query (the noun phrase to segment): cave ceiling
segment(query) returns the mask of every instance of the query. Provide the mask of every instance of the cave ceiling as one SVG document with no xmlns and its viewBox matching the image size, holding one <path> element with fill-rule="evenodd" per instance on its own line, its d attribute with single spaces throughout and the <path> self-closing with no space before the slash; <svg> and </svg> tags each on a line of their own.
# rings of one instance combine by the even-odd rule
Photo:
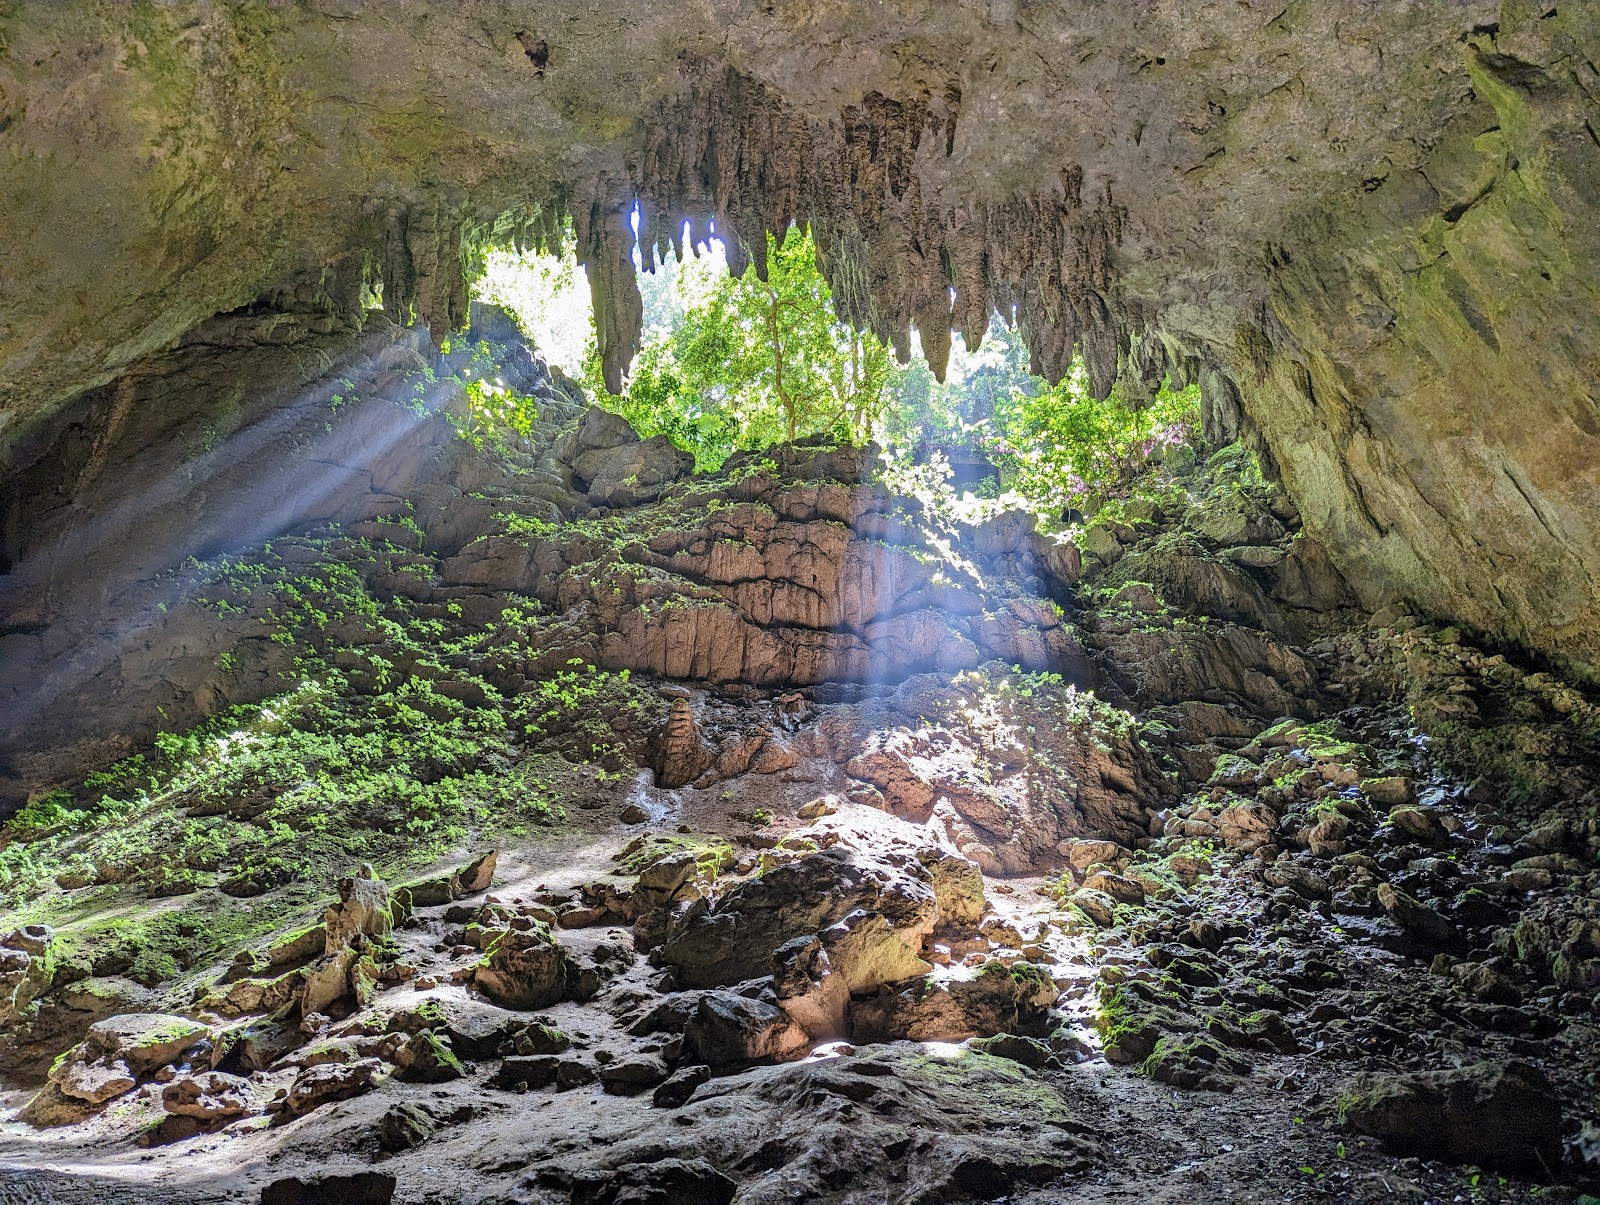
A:
<svg viewBox="0 0 1600 1205">
<path fill-rule="evenodd" d="M 1252 438 L 1368 604 L 1396 596 L 1591 670 L 1600 656 L 1600 171 L 1600 5 L 1536 0 L 1355 3 L 897 0 L 891 3 L 347 0 L 52 3 L 11 0 L 0 16 L 0 451 L 37 441 L 66 401 L 219 312 L 258 302 L 352 312 L 379 281 L 389 310 L 425 321 L 437 337 L 463 320 L 472 259 L 494 241 L 548 246 L 569 214 L 593 287 L 608 379 L 622 379 L 641 321 L 629 217 L 636 205 L 647 265 L 691 224 L 691 241 L 715 227 L 753 249 L 797 218 L 813 224 L 843 316 L 908 350 L 911 328 L 939 370 L 954 330 L 975 341 L 997 307 L 1021 324 L 1040 372 L 1055 378 L 1079 349 L 1097 390 L 1147 391 L 1165 375 L 1201 384 L 1213 434 Z"/>
</svg>

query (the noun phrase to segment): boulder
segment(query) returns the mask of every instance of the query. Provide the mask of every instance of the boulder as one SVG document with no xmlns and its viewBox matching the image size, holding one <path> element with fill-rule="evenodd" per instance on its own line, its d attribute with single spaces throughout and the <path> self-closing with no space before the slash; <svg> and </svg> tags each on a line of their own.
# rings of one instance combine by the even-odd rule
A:
<svg viewBox="0 0 1600 1205">
<path fill-rule="evenodd" d="M 402 1102 L 391 1107 L 379 1121 L 377 1128 L 378 1145 L 385 1153 L 396 1154 L 413 1148 L 425 1140 L 435 1131 L 437 1123 L 432 1114 L 418 1104 L 410 1102 Z"/>
<path fill-rule="evenodd" d="M 917 857 L 930 876 L 941 924 L 958 926 L 975 925 L 982 917 L 987 907 L 982 874 L 978 866 L 968 859 L 935 847 L 918 851 Z"/>
<path fill-rule="evenodd" d="M 422 1030 L 412 1036 L 396 1057 L 399 1078 L 403 1081 L 425 1083 L 441 1083 L 460 1078 L 466 1073 L 448 1041 L 430 1030 Z"/>
<path fill-rule="evenodd" d="M 694 1013 L 684 1027 L 685 1048 L 701 1061 L 714 1066 L 748 1063 L 770 1058 L 781 1059 L 801 1053 L 807 1045 L 806 1035 L 782 1010 L 764 1002 L 724 991 L 710 991 L 701 995 Z"/>
<path fill-rule="evenodd" d="M 1381 883 L 1377 889 L 1377 898 L 1386 913 L 1401 929 L 1434 947 L 1446 947 L 1460 944 L 1460 935 L 1452 922 L 1438 912 L 1388 883 Z"/>
<path fill-rule="evenodd" d="M 563 1175 L 551 1179 L 550 1186 L 570 1190 L 569 1201 L 586 1205 L 614 1202 L 630 1205 L 730 1205 L 737 1190 L 736 1182 L 703 1159 L 674 1156 L 627 1164 L 619 1168 L 587 1170 L 575 1176 Z"/>
<path fill-rule="evenodd" d="M 1284 888 L 1294 892 L 1303 899 L 1314 901 L 1330 900 L 1332 896 L 1332 889 L 1327 880 L 1310 869 L 1286 858 L 1281 858 L 1266 869 L 1263 879 L 1270 886 Z"/>
<path fill-rule="evenodd" d="M 347 1063 L 322 1063 L 303 1070 L 285 1094 L 268 1107 L 290 1118 L 300 1117 L 328 1103 L 354 1097 L 372 1089 L 381 1081 L 383 1063 L 374 1057 Z"/>
<path fill-rule="evenodd" d="M 1050 578 L 1061 586 L 1068 587 L 1075 585 L 1082 576 L 1082 559 L 1078 547 L 1069 540 L 1050 538 L 1034 533 L 1030 540 L 1033 550 Z"/>
<path fill-rule="evenodd" d="M 592 451 L 612 449 L 638 443 L 641 439 L 624 417 L 596 405 L 590 405 L 583 413 L 575 429 L 560 439 L 555 446 L 556 457 L 569 465 L 579 457 Z"/>
<path fill-rule="evenodd" d="M 169 1113 L 206 1122 L 222 1120 L 258 1112 L 262 1106 L 255 1088 L 249 1079 L 221 1072 L 212 1071 L 196 1075 L 183 1076 L 166 1085 L 162 1092 L 162 1107 Z"/>
<path fill-rule="evenodd" d="M 1247 854 L 1270 842 L 1278 821 L 1276 814 L 1265 804 L 1250 800 L 1225 808 L 1217 815 L 1216 824 L 1225 847 Z"/>
<path fill-rule="evenodd" d="M 1036 1037 L 1049 1033 L 1052 1023 L 1051 1008 L 1058 994 L 1054 982 L 1044 970 L 1024 961 L 1007 966 L 997 961 L 986 963 L 974 973 L 964 969 L 956 975 L 933 974 L 906 984 L 881 986 L 875 994 L 851 1001 L 848 1023 L 852 1042 L 880 1042 L 907 1039 L 915 1041 L 956 1041 L 1002 1033 Z"/>
<path fill-rule="evenodd" d="M 652 1104 L 658 1108 L 678 1108 L 687 1103 L 697 1089 L 711 1079 L 711 1070 L 708 1066 L 695 1065 L 678 1069 L 658 1086 L 652 1095 Z"/>
<path fill-rule="evenodd" d="M 1070 896 L 1069 903 L 1076 906 L 1098 926 L 1107 927 L 1115 923 L 1116 901 L 1104 892 L 1090 888 L 1083 888 L 1076 891 Z"/>
<path fill-rule="evenodd" d="M 1392 1149 L 1429 1158 L 1552 1175 L 1560 1166 L 1562 1116 L 1556 1090 L 1542 1071 L 1527 1063 L 1513 1061 L 1479 1063 L 1463 1067 L 1426 1072 L 1358 1077 L 1339 1095 L 1344 1121 L 1359 1132 L 1379 1138 Z"/>
<path fill-rule="evenodd" d="M 486 891 L 491 885 L 497 864 L 498 850 L 489 850 L 457 873 L 457 889 L 460 896 L 471 895 Z"/>
<path fill-rule="evenodd" d="M 1249 1072 L 1249 1061 L 1228 1050 L 1212 1037 L 1202 1034 L 1169 1034 L 1160 1039 L 1144 1065 L 1145 1070 L 1153 1079 L 1181 1088 L 1187 1088 L 1231 1091 L 1238 1077 Z"/>
<path fill-rule="evenodd" d="M 1190 509 L 1185 518 L 1186 525 L 1205 539 L 1220 547 L 1275 544 L 1287 535 L 1281 523 L 1270 514 L 1256 507 L 1239 494 L 1227 494 Z"/>
<path fill-rule="evenodd" d="M 660 952 L 661 962 L 677 968 L 680 985 L 688 987 L 720 987 L 769 974 L 773 951 L 794 937 L 813 936 L 856 911 L 879 913 L 907 948 L 918 950 L 938 919 L 938 905 L 929 874 L 915 861 L 903 868 L 852 860 L 849 851 L 835 847 L 774 868 L 761 876 L 738 884 L 714 903 L 699 899 L 671 923 Z"/>
<path fill-rule="evenodd" d="M 473 986 L 494 1003 L 513 1009 L 538 1009 L 566 1000 L 577 999 L 586 994 L 579 965 L 574 957 L 543 922 L 531 920 L 526 930 L 507 930 L 493 938 L 484 960 L 474 969 Z"/>
<path fill-rule="evenodd" d="M 509 1090 L 534 1089 L 552 1086 L 556 1082 L 557 1070 L 561 1060 L 552 1053 L 529 1056 L 513 1056 L 505 1058 L 496 1072 L 492 1081 L 496 1087 Z"/>
<path fill-rule="evenodd" d="M 395 1176 L 373 1171 L 362 1171 L 356 1173 L 327 1175 L 306 1179 L 299 1177 L 287 1177 L 269 1183 L 261 1192 L 261 1205 L 388 1205 L 393 1199 L 397 1183 Z"/>
<path fill-rule="evenodd" d="M 113 1016 L 90 1026 L 81 1049 L 103 1058 L 123 1061 L 135 1075 L 143 1077 L 176 1060 L 201 1042 L 209 1039 L 210 1031 L 207 1026 L 180 1016 L 151 1013 Z"/>
<path fill-rule="evenodd" d="M 1127 851 L 1115 842 L 1101 839 L 1079 838 L 1064 840 L 1058 844 L 1058 850 L 1071 866 L 1081 874 L 1090 866 L 1099 863 L 1111 864 L 1126 856 Z"/>
<path fill-rule="evenodd" d="M 84 1040 L 51 1070 L 49 1080 L 61 1094 L 74 1100 L 96 1106 L 134 1089 L 138 1082 L 210 1038 L 208 1027 L 181 1017 L 165 1014 L 122 1014 L 91 1024 Z"/>
<path fill-rule="evenodd" d="M 1411 803 L 1416 796 L 1411 778 L 1399 775 L 1365 778 L 1360 784 L 1362 792 L 1375 803 L 1392 807 Z"/>
<path fill-rule="evenodd" d="M 1084 890 L 1102 893 L 1120 903 L 1139 905 L 1144 902 L 1146 893 L 1144 886 L 1137 880 L 1105 870 L 1090 873 L 1084 880 Z"/>
<path fill-rule="evenodd" d="M 340 900 L 325 911 L 325 954 L 333 954 L 347 947 L 356 935 L 383 936 L 391 932 L 392 920 L 388 887 L 383 881 L 376 878 L 370 867 L 364 865 L 358 875 L 341 880 L 338 887 Z"/>
<path fill-rule="evenodd" d="M 599 1073 L 600 1080 L 606 1092 L 616 1095 L 634 1095 L 661 1084 L 669 1076 L 669 1069 L 664 1059 L 655 1054 L 638 1053 L 601 1067 Z"/>
<path fill-rule="evenodd" d="M 125 1064 L 118 1060 L 106 1060 L 91 1062 L 70 1058 L 67 1062 L 52 1072 L 52 1081 L 61 1094 L 90 1105 L 98 1105 L 132 1090 L 137 1085 L 137 1081 Z"/>
</svg>

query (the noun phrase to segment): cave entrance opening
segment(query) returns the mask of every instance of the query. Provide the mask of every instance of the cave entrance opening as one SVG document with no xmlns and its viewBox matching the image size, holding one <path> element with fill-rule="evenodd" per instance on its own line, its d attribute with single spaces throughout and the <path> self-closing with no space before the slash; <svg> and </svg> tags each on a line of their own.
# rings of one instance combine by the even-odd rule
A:
<svg viewBox="0 0 1600 1205">
<path fill-rule="evenodd" d="M 1010 509 L 1029 509 L 1047 524 L 1070 524 L 1122 497 L 1151 458 L 1191 455 L 1200 424 L 1199 388 L 1160 389 L 1150 398 L 1094 397 L 1081 357 L 1055 386 L 1035 374 L 1013 314 L 995 313 L 982 340 L 971 347 L 957 334 L 942 381 L 924 363 L 916 330 L 899 355 L 880 334 L 841 321 L 823 257 L 808 227 L 792 225 L 781 241 L 770 236 L 762 273 L 746 248 L 737 258 L 745 270 L 734 276 L 726 248 L 714 227 L 697 243 L 687 222 L 676 245 L 684 250 L 645 267 L 634 249 L 643 313 L 639 352 L 617 395 L 607 392 L 588 280 L 568 238 L 560 255 L 502 247 L 490 250 L 473 288 L 476 300 L 504 307 L 547 360 L 627 419 L 642 437 L 665 435 L 703 470 L 715 470 L 735 451 L 762 451 L 793 441 L 875 443 L 882 449 L 885 484 L 943 511 L 971 519 Z"/>
</svg>

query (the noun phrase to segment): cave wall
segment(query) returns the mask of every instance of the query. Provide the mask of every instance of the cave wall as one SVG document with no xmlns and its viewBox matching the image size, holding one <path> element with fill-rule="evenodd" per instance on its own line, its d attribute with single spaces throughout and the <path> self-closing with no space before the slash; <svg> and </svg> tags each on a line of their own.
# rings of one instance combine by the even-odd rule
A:
<svg viewBox="0 0 1600 1205">
<path fill-rule="evenodd" d="M 1305 517 L 1370 605 L 1397 596 L 1591 670 L 1600 660 L 1595 498 L 1600 496 L 1600 332 L 1593 321 L 1600 268 L 1600 9 L 1530 0 L 1363 4 L 908 0 L 885 6 L 720 0 L 712 5 L 418 0 L 186 0 L 159 6 L 13 0 L 0 13 L 0 450 L 9 466 L 74 400 L 209 317 L 272 293 L 343 316 L 379 286 L 392 318 L 421 317 L 438 335 L 464 318 L 464 273 L 485 241 L 548 243 L 569 211 L 595 293 L 609 377 L 618 381 L 637 343 L 639 310 L 626 212 L 638 202 L 647 263 L 683 223 L 741 234 L 759 255 L 762 231 L 812 221 L 844 315 L 907 349 L 912 325 L 938 368 L 952 327 L 978 338 L 994 305 L 1014 314 L 1048 376 L 1081 348 L 1097 388 L 1146 389 L 1164 373 L 1201 382 L 1212 427 L 1262 441 Z"/>
</svg>

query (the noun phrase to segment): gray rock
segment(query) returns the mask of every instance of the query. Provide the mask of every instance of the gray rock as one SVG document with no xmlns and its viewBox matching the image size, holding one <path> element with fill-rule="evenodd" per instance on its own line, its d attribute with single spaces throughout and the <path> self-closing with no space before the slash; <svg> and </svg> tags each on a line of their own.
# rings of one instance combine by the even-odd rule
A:
<svg viewBox="0 0 1600 1205">
<path fill-rule="evenodd" d="M 669 1076 L 669 1069 L 664 1059 L 658 1055 L 641 1053 L 628 1056 L 616 1062 L 601 1067 L 599 1073 L 600 1080 L 607 1092 L 618 1095 L 634 1095 L 661 1084 Z"/>
<path fill-rule="evenodd" d="M 1365 1076 L 1353 1081 L 1339 1096 L 1345 1122 L 1358 1131 L 1382 1139 L 1390 1148 L 1431 1158 L 1553 1175 L 1560 1164 L 1561 1109 L 1554 1087 L 1540 1069 L 1523 1062 L 1486 1062 L 1460 1068 L 1419 1073 Z"/>
<path fill-rule="evenodd" d="M 781 1009 L 767 1003 L 724 991 L 711 991 L 701 995 L 695 1012 L 684 1026 L 685 1047 L 702 1061 L 713 1066 L 745 1063 L 794 1055 L 807 1045 L 806 1035 Z"/>
<path fill-rule="evenodd" d="M 566 1000 L 576 999 L 586 994 L 578 962 L 543 922 L 530 921 L 528 929 L 503 931 L 492 940 L 483 963 L 476 968 L 473 985 L 493 1002 L 512 1009 L 538 1009 Z"/>
<path fill-rule="evenodd" d="M 924 977 L 907 984 L 881 986 L 875 994 L 852 1001 L 849 1016 L 851 1041 L 860 1042 L 907 1040 L 918 1041 L 954 1041 L 1003 1033 L 1031 1036 L 1047 1034 L 1053 1026 L 1051 1008 L 1057 995 L 1054 983 L 1043 970 L 1024 962 L 1007 965 L 990 961 L 969 978 Z"/>
<path fill-rule="evenodd" d="M 652 1102 L 655 1107 L 671 1109 L 680 1107 L 689 1101 L 696 1089 L 710 1080 L 712 1071 L 708 1066 L 698 1065 L 679 1069 L 658 1086 L 653 1093 Z"/>
</svg>

